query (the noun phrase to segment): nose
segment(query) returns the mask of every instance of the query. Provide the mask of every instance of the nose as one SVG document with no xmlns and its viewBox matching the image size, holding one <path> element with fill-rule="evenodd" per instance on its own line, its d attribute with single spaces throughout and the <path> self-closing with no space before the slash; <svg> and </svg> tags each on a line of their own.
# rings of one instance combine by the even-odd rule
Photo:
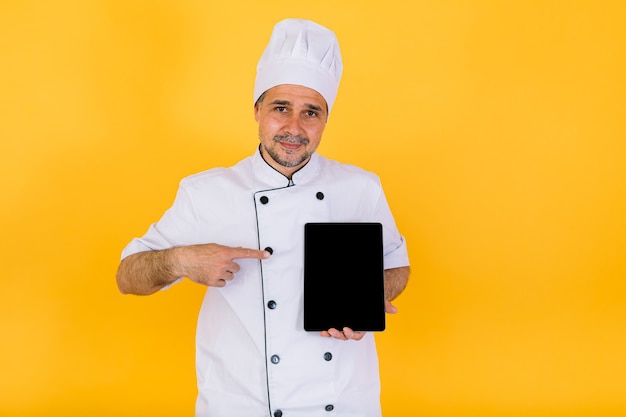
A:
<svg viewBox="0 0 626 417">
<path fill-rule="evenodd" d="M 299 136 L 303 131 L 300 118 L 298 114 L 292 114 L 285 123 L 285 134 L 293 136 Z"/>
</svg>

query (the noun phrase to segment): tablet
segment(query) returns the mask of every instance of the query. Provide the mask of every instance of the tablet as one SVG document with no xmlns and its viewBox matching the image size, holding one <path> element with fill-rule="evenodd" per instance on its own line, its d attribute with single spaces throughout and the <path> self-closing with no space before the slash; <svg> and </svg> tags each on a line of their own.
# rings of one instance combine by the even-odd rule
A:
<svg viewBox="0 0 626 417">
<path fill-rule="evenodd" d="M 347 326 L 356 331 L 383 331 L 385 326 L 384 277 L 382 241 L 382 225 L 378 223 L 306 223 L 304 233 L 304 330 L 309 331 L 320 331 L 334 328 L 340 330 Z"/>
</svg>

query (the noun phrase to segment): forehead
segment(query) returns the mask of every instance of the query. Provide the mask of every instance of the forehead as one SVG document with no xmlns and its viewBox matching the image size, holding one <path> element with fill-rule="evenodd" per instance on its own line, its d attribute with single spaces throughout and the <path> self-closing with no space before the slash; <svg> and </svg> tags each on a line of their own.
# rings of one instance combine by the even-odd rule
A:
<svg viewBox="0 0 626 417">
<path fill-rule="evenodd" d="M 276 101 L 276 100 L 289 102 L 293 105 L 314 105 L 319 107 L 326 108 L 326 101 L 319 92 L 310 88 L 298 85 L 288 84 L 283 84 L 271 88 L 266 92 L 264 101 L 269 102 Z"/>
</svg>

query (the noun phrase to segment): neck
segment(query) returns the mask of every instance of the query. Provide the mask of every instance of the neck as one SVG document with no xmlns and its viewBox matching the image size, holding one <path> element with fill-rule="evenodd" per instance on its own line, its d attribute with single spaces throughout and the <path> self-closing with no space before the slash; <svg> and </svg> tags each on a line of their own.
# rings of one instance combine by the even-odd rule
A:
<svg viewBox="0 0 626 417">
<path fill-rule="evenodd" d="M 263 147 L 261 144 L 259 148 L 261 156 L 266 163 L 275 170 L 284 176 L 288 179 L 291 180 L 294 173 L 298 171 L 306 165 L 309 161 L 310 157 L 298 165 L 293 167 L 287 167 L 282 165 L 273 159 Z"/>
</svg>

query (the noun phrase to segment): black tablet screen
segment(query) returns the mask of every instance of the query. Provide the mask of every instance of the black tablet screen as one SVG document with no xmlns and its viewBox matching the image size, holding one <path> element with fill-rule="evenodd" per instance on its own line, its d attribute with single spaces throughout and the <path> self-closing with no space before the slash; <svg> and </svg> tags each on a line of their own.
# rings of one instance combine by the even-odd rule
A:
<svg viewBox="0 0 626 417">
<path fill-rule="evenodd" d="M 319 331 L 334 328 L 340 330 L 347 327 L 357 331 L 382 331 L 385 327 L 384 296 L 384 278 L 382 244 L 382 225 L 378 223 L 307 223 L 305 227 L 304 262 L 304 328 L 308 331 Z"/>
</svg>

